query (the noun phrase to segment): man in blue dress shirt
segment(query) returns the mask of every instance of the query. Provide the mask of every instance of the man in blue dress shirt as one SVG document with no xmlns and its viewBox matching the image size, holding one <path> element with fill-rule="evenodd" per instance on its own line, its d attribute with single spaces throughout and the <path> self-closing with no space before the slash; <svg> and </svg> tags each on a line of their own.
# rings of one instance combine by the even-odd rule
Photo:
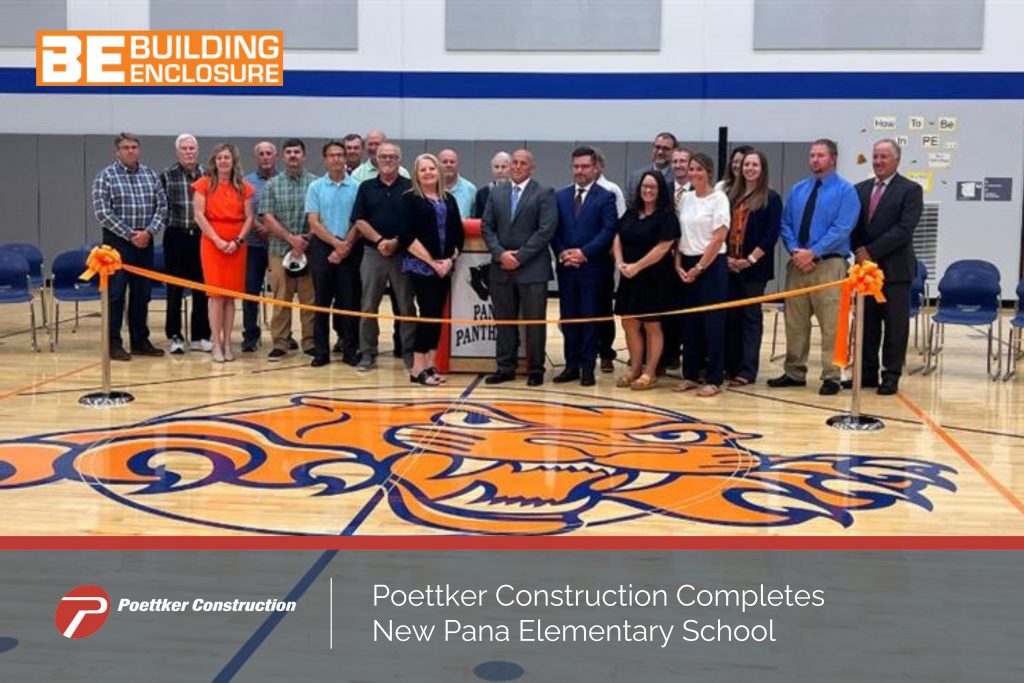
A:
<svg viewBox="0 0 1024 683">
<path fill-rule="evenodd" d="M 847 273 L 847 258 L 851 250 L 851 235 L 860 214 L 860 203 L 855 187 L 836 173 L 837 144 L 829 139 L 818 139 L 810 148 L 809 164 L 812 175 L 792 187 L 786 200 L 782 218 L 781 239 L 791 258 L 786 266 L 788 290 L 796 289 L 825 283 L 845 278 Z M 838 287 L 786 299 L 785 314 L 787 348 L 783 375 L 768 381 L 769 387 L 806 386 L 812 315 L 817 319 L 821 331 L 822 379 L 819 395 L 834 395 L 840 391 L 840 369 L 831 363 L 834 348 L 840 295 Z"/>
</svg>

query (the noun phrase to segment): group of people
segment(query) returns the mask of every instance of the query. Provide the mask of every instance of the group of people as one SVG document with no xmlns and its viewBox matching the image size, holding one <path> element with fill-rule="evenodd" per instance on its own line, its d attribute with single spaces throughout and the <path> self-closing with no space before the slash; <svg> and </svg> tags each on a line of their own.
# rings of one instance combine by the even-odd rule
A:
<svg viewBox="0 0 1024 683">
<path fill-rule="evenodd" d="M 417 156 L 407 171 L 398 145 L 378 130 L 326 142 L 321 149 L 326 173 L 319 178 L 307 171 L 305 142 L 292 137 L 278 147 L 266 140 L 254 146 L 255 170 L 243 177 L 239 150 L 227 143 L 215 147 L 206 166 L 199 163 L 196 137 L 184 133 L 175 142 L 177 162 L 159 174 L 141 164 L 139 138 L 124 132 L 115 138 L 115 162 L 101 171 L 93 184 L 94 210 L 104 229 L 104 242 L 117 248 L 126 263 L 152 268 L 154 237 L 162 231 L 167 273 L 215 287 L 208 298 L 194 291 L 189 350 L 211 351 L 215 363 L 233 361 L 234 292 L 262 293 L 267 269 L 274 299 L 376 314 L 389 284 L 394 312 L 420 321 L 396 323 L 395 346 L 413 382 L 431 387 L 446 381 L 436 368 L 442 315 L 456 261 L 464 249 L 463 217 L 479 216 L 483 240 L 491 256 L 489 287 L 495 320 L 545 319 L 549 281 L 557 277 L 565 367 L 552 381 L 595 385 L 595 370 L 613 371 L 615 324 L 597 319 L 621 315 L 629 363 L 615 385 L 645 391 L 682 360 L 682 381 L 671 388 L 705 397 L 757 380 L 763 324 L 759 303 L 677 316 L 672 311 L 760 296 L 774 275 L 776 243 L 781 235 L 786 254 L 786 288 L 804 287 L 844 278 L 849 258 L 878 261 L 886 273 L 886 304 L 868 303 L 865 319 L 864 385 L 895 394 L 907 345 L 909 285 L 915 271 L 911 238 L 922 208 L 921 187 L 897 174 L 901 150 L 893 140 L 881 140 L 873 147 L 874 178 L 855 187 L 836 173 L 837 147 L 830 139 L 817 140 L 810 148 L 810 177 L 794 185 L 785 201 L 770 187 L 768 158 L 747 145 L 734 150 L 723 178 L 716 183 L 712 158 L 679 145 L 672 133 L 659 133 L 652 146 L 650 164 L 629 174 L 626 193 L 605 177 L 601 151 L 582 145 L 571 154 L 572 184 L 556 192 L 534 180 L 535 160 L 528 149 L 497 153 L 491 161 L 493 180 L 479 189 L 460 174 L 458 154 L 452 149 Z M 276 306 L 271 320 L 272 362 L 301 348 L 317 368 L 330 362 L 332 350 L 362 373 L 377 366 L 379 327 L 375 318 L 301 311 L 301 341 L 292 338 L 291 307 Z M 831 364 L 839 293 L 835 288 L 790 298 L 785 305 L 787 348 L 784 375 L 767 381 L 770 387 L 805 386 L 812 316 L 818 319 L 822 340 L 822 395 L 840 391 L 839 370 Z M 150 342 L 146 318 L 150 281 L 120 270 L 111 281 L 111 358 L 164 354 Z M 485 381 L 497 385 L 516 378 L 520 342 L 518 325 L 498 325 L 495 370 Z M 525 327 L 527 385 L 542 385 L 545 371 L 546 326 Z M 181 326 L 181 289 L 169 285 L 166 330 L 172 355 L 186 352 Z M 255 352 L 261 339 L 257 303 L 243 302 L 243 352 Z M 120 332 L 127 298 L 131 353 L 124 348 Z M 338 340 L 330 347 L 331 326 Z"/>
</svg>

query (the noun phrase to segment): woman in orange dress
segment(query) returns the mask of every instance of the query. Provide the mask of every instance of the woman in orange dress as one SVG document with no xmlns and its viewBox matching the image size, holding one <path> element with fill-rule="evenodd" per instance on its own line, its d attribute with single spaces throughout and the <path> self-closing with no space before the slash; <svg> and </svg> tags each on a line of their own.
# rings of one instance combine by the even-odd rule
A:
<svg viewBox="0 0 1024 683">
<path fill-rule="evenodd" d="M 192 184 L 195 218 L 203 233 L 200 252 L 205 284 L 239 292 L 245 292 L 246 256 L 245 238 L 252 226 L 253 218 L 252 196 L 253 188 L 244 180 L 239 151 L 234 145 L 223 143 L 214 148 L 208 165 L 209 173 Z M 233 329 L 235 312 L 235 300 L 232 296 L 209 294 L 209 314 L 213 345 L 212 356 L 214 362 L 234 361 L 235 357 L 231 347 L 231 334 Z"/>
</svg>

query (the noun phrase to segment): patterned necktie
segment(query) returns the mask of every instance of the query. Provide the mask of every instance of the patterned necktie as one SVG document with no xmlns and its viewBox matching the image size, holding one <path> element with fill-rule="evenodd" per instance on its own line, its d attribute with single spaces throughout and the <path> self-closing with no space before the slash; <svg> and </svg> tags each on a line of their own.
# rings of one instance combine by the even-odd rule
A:
<svg viewBox="0 0 1024 683">
<path fill-rule="evenodd" d="M 574 218 L 578 218 L 583 204 L 585 189 L 583 188 L 578 188 L 576 196 L 574 202 Z"/>
<path fill-rule="evenodd" d="M 514 217 L 516 212 L 520 197 L 520 193 L 521 191 L 519 186 L 513 185 L 512 189 L 511 200 L 511 216 Z"/>
<path fill-rule="evenodd" d="M 875 186 L 870 198 L 869 205 L 869 221 L 872 220 L 878 205 L 885 189 L 885 185 L 883 181 L 879 180 L 875 182 Z"/>
<path fill-rule="evenodd" d="M 819 189 L 822 184 L 821 180 L 817 179 L 805 205 L 798 236 L 799 246 L 805 248 L 809 246 L 810 236 L 810 230 L 812 219 L 816 204 Z"/>
<path fill-rule="evenodd" d="M 684 193 L 685 189 L 683 185 L 677 185 L 675 190 L 674 199 L 674 207 L 678 210 L 681 201 Z"/>
</svg>

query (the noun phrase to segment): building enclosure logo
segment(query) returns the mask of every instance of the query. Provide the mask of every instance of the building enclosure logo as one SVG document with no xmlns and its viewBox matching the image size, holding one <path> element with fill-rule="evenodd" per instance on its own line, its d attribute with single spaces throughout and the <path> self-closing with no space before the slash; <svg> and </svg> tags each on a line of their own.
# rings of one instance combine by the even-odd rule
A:
<svg viewBox="0 0 1024 683">
<path fill-rule="evenodd" d="M 283 86 L 283 33 L 279 31 L 38 31 L 36 38 L 36 86 Z"/>
<path fill-rule="evenodd" d="M 101 587 L 94 585 L 81 585 L 69 591 L 59 600 L 55 614 L 55 624 L 57 629 L 64 637 L 74 639 L 89 637 L 98 631 L 106 622 L 110 609 L 110 601 L 107 592 Z"/>
</svg>

